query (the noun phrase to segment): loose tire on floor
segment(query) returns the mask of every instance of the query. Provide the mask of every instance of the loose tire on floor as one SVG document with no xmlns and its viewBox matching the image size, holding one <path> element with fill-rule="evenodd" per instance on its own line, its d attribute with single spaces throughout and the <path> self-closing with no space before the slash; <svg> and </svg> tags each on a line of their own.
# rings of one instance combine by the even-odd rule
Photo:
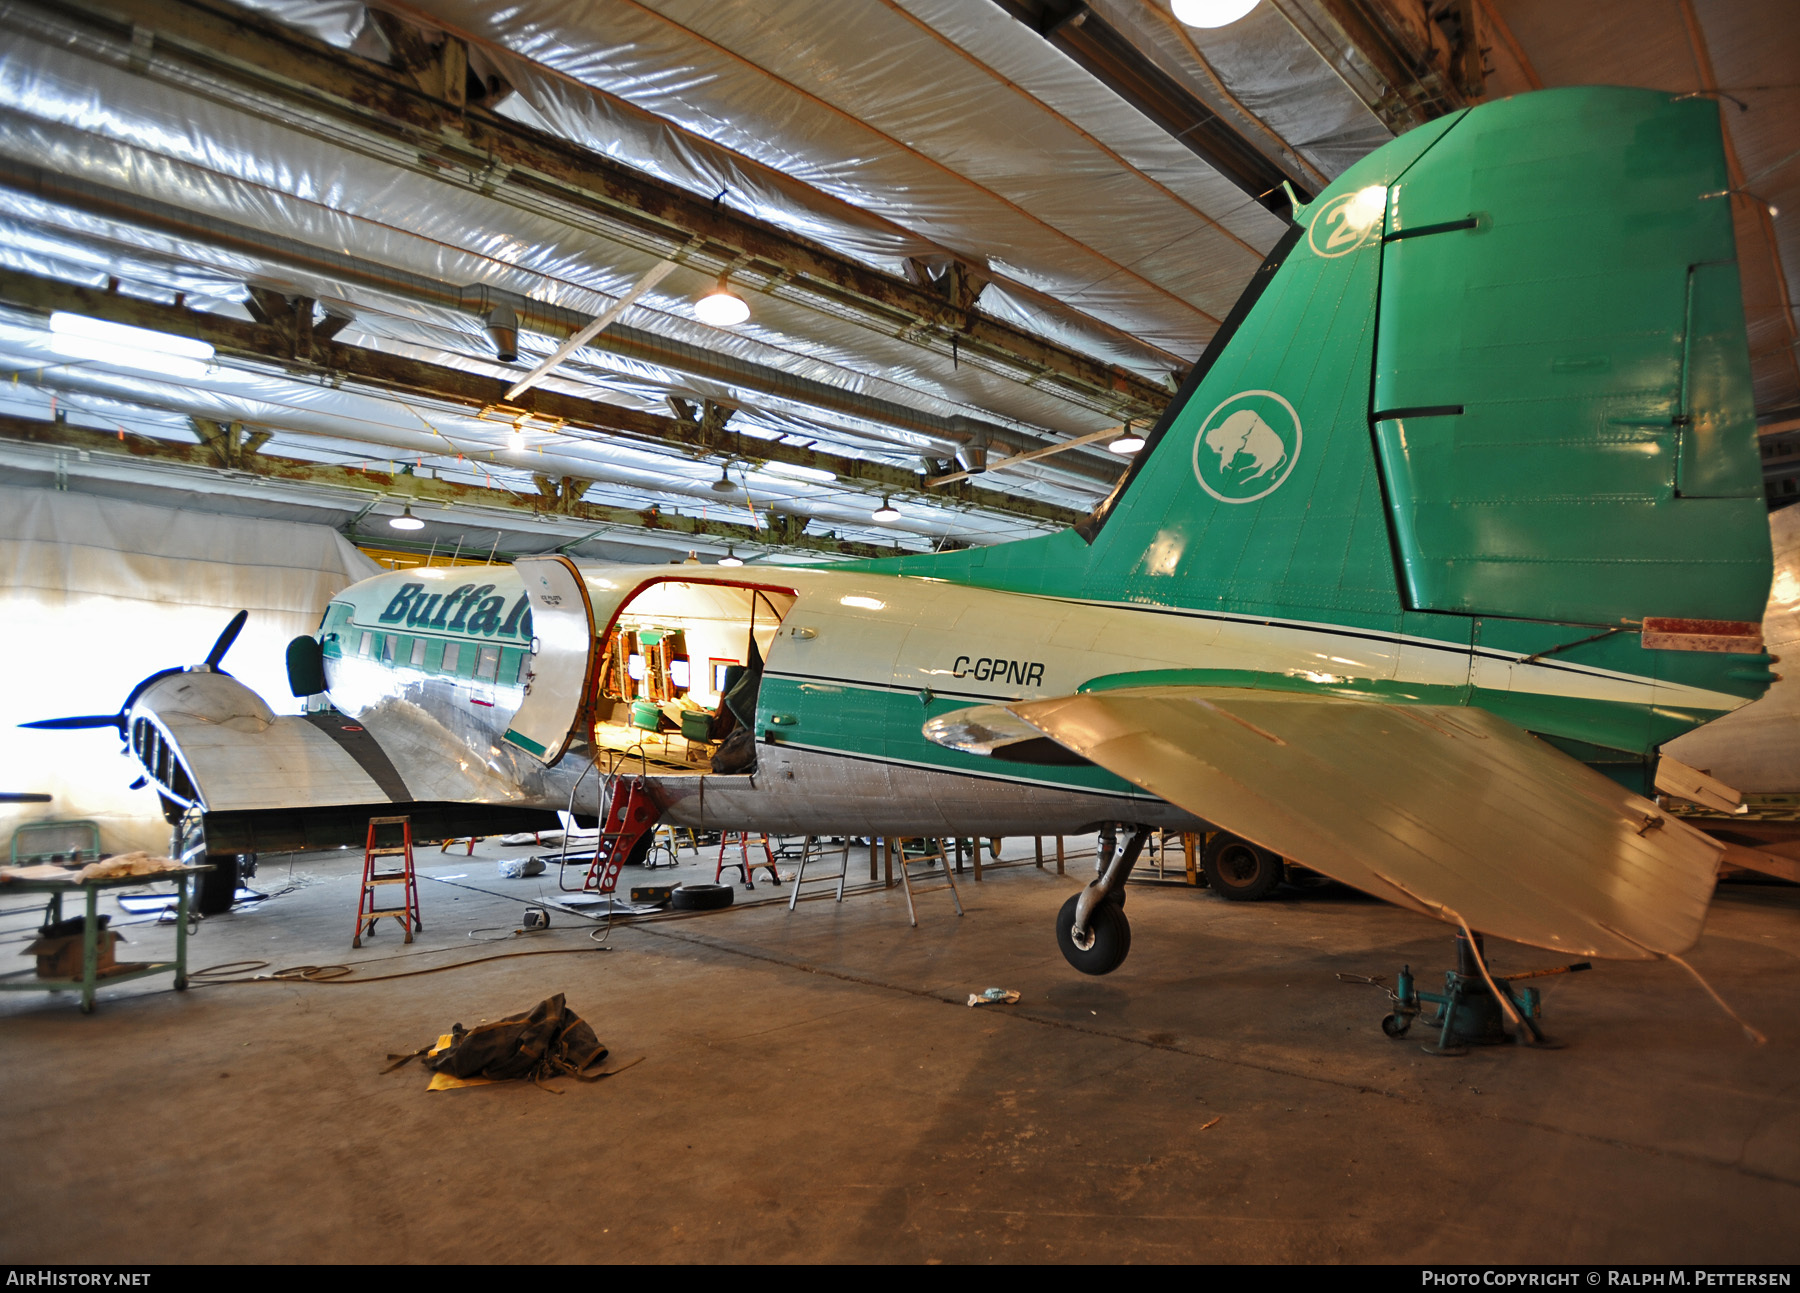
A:
<svg viewBox="0 0 1800 1293">
<path fill-rule="evenodd" d="M 671 905 L 675 910 L 698 911 L 715 910 L 729 907 L 733 900 L 732 886 L 706 883 L 679 886 L 672 891 L 670 898 Z"/>
<path fill-rule="evenodd" d="M 1284 877 L 1284 867 L 1280 857 L 1237 836 L 1222 832 L 1209 840 L 1202 857 L 1202 867 L 1210 888 L 1224 898 L 1234 901 L 1253 901 L 1265 898 L 1281 884 Z"/>
<path fill-rule="evenodd" d="M 1128 956 L 1131 942 L 1130 925 L 1122 906 L 1111 901 L 1103 902 L 1089 915 L 1087 931 L 1092 941 L 1087 948 L 1076 945 L 1073 931 L 1076 909 L 1080 897 L 1079 893 L 1067 899 L 1058 913 L 1056 931 L 1059 949 L 1072 967 L 1087 975 L 1104 975 L 1118 968 Z"/>
</svg>

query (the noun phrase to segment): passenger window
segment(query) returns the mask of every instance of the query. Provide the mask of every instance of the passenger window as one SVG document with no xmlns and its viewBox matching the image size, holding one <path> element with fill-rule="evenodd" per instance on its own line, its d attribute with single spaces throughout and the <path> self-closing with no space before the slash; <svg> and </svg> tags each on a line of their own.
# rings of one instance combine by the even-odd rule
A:
<svg viewBox="0 0 1800 1293">
<path fill-rule="evenodd" d="M 497 676 L 500 651 L 498 647 L 480 647 L 478 653 L 475 674 L 477 678 L 492 681 L 496 680 Z"/>
<path fill-rule="evenodd" d="M 359 647 L 359 656 L 367 657 L 371 655 L 374 634 L 365 631 L 361 636 Z"/>
<path fill-rule="evenodd" d="M 427 640 L 421 637 L 413 639 L 410 661 L 411 666 L 416 668 L 424 666 L 427 644 Z"/>
<path fill-rule="evenodd" d="M 461 643 L 452 642 L 445 645 L 441 667 L 443 672 L 454 675 L 458 673 L 461 648 Z"/>
<path fill-rule="evenodd" d="M 528 680 L 530 673 L 531 656 L 529 652 L 521 652 L 515 681 L 520 684 L 524 684 Z"/>
</svg>

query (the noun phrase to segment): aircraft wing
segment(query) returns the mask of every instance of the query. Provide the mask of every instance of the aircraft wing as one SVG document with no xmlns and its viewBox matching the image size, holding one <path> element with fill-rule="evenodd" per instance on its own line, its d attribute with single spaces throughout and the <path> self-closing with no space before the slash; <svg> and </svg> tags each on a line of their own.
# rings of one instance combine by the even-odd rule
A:
<svg viewBox="0 0 1800 1293">
<path fill-rule="evenodd" d="M 209 811 L 242 811 L 301 805 L 382 804 L 407 801 L 411 796 L 378 745 L 359 727 L 347 734 L 339 730 L 344 724 L 323 725 L 309 716 L 275 716 L 259 731 L 204 722 L 182 713 L 158 715 L 178 744 L 181 756 Z"/>
<path fill-rule="evenodd" d="M 1699 939 L 1715 879 L 1719 845 L 1611 780 L 1505 721 L 1479 709 L 1412 705 L 1242 689 L 1171 686 L 1116 690 L 1004 706 L 1035 729 L 1122 778 L 1257 844 L 1384 900 L 1500 937 L 1580 956 L 1641 960 L 1684 951 Z"/>
</svg>

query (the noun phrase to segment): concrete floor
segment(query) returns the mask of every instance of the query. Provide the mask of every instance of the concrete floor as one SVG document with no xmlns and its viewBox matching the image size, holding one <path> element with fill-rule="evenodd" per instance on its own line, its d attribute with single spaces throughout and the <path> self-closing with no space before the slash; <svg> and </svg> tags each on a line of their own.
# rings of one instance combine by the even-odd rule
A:
<svg viewBox="0 0 1800 1293">
<path fill-rule="evenodd" d="M 617 927 L 599 951 L 585 922 L 554 912 L 551 932 L 478 946 L 469 929 L 515 926 L 523 903 L 554 883 L 498 880 L 493 858 L 519 852 L 483 845 L 475 857 L 423 855 L 425 934 L 405 948 L 392 921 L 358 953 L 348 947 L 359 855 L 267 858 L 256 884 L 278 896 L 203 924 L 191 962 L 354 963 L 363 975 L 450 965 L 495 952 L 560 951 L 364 985 L 258 983 L 169 991 L 168 979 L 107 989 L 91 1018 L 62 996 L 1 998 L 0 1260 L 14 1262 L 880 1261 L 1786 1263 L 1800 1258 L 1800 888 L 1726 886 L 1691 961 L 1770 1041 L 1754 1048 L 1676 966 L 1617 963 L 1545 983 L 1547 1024 L 1566 1049 L 1497 1048 L 1443 1060 L 1379 1032 L 1385 997 L 1335 973 L 1389 975 L 1403 962 L 1435 979 L 1450 957 L 1449 929 L 1339 890 L 1292 892 L 1277 902 L 1234 905 L 1186 888 L 1132 887 L 1133 954 L 1114 976 L 1086 980 L 1064 965 L 1053 944 L 1051 915 L 1083 877 L 1011 868 L 963 885 L 966 918 L 932 893 L 914 930 L 898 891 Z M 521 1010 L 560 990 L 631 1070 L 557 1095 L 520 1083 L 428 1094 L 417 1064 L 383 1076 L 384 1059 L 464 1023 Z M 1495 943 L 1489 956 L 1501 972 L 1552 963 L 1545 953 Z M 967 1009 L 967 995 L 994 984 L 1022 992 L 1018 1005 Z M 135 926 L 134 958 L 166 950 L 172 929 Z"/>
</svg>

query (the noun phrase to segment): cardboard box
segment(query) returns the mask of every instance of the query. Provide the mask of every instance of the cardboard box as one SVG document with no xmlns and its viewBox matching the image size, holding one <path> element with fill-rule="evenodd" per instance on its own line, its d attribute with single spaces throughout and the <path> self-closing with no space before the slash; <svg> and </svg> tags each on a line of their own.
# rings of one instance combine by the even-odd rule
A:
<svg viewBox="0 0 1800 1293">
<path fill-rule="evenodd" d="M 24 950 L 24 954 L 35 955 L 37 959 L 36 973 L 39 979 L 80 979 L 83 974 L 83 935 L 77 934 L 37 938 Z M 115 945 L 119 936 L 108 928 L 98 932 L 96 970 L 97 976 L 104 976 L 115 968 Z"/>
</svg>

